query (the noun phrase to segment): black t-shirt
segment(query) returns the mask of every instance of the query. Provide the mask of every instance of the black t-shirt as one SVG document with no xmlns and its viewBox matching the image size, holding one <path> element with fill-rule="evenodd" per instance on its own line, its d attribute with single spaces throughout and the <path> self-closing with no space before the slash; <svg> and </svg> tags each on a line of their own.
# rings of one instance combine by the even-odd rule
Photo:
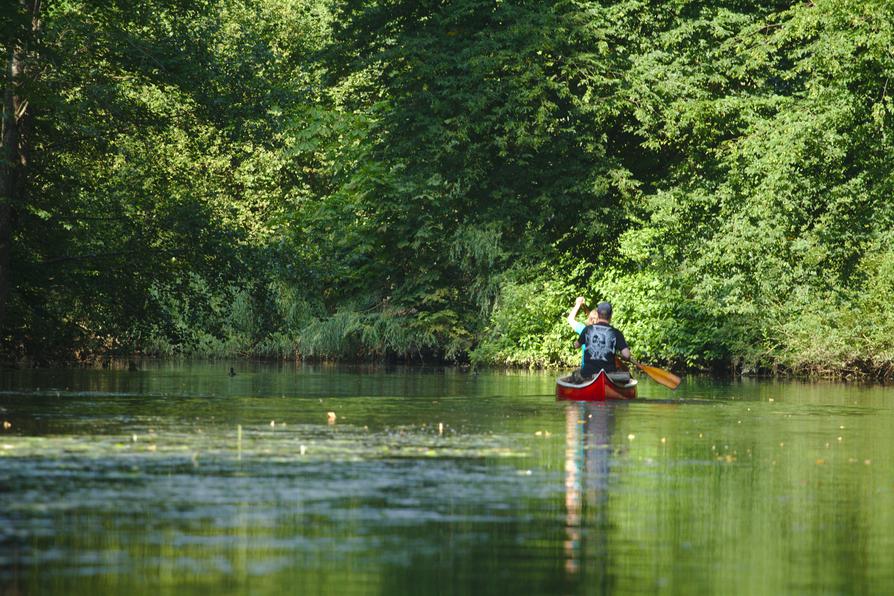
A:
<svg viewBox="0 0 894 596">
<path fill-rule="evenodd" d="M 602 322 L 586 326 L 579 335 L 578 342 L 586 347 L 584 358 L 584 364 L 582 372 L 585 375 L 595 375 L 601 369 L 613 373 L 616 369 L 614 357 L 615 353 L 629 347 L 622 333 L 608 324 Z"/>
</svg>

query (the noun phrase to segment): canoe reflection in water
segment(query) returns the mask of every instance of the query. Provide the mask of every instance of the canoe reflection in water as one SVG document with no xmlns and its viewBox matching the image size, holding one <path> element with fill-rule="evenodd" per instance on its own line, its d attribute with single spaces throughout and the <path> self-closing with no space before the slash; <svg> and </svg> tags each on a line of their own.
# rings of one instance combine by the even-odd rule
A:
<svg viewBox="0 0 894 596">
<path fill-rule="evenodd" d="M 609 589 L 607 573 L 608 565 L 607 531 L 609 526 L 606 509 L 607 504 L 610 460 L 612 456 L 611 437 L 614 425 L 615 409 L 624 405 L 607 402 L 578 402 L 566 404 L 565 478 L 566 538 L 564 544 L 566 572 L 571 576 L 578 576 L 582 559 L 589 559 L 586 574 L 590 577 L 594 572 L 605 589 Z"/>
</svg>

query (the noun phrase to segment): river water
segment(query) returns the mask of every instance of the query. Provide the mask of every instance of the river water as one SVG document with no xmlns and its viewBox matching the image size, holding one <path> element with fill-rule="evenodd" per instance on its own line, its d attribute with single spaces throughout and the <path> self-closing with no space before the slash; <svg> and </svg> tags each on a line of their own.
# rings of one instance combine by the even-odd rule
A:
<svg viewBox="0 0 894 596">
<path fill-rule="evenodd" d="M 553 374 L 406 368 L 355 368 L 234 363 L 237 376 L 228 376 L 229 363 L 147 362 L 138 370 L 33 370 L 0 372 L 0 561 L 0 594 L 418 594 L 894 594 L 894 388 L 825 383 L 687 379 L 675 393 L 642 378 L 637 401 L 619 404 L 556 403 Z"/>
</svg>

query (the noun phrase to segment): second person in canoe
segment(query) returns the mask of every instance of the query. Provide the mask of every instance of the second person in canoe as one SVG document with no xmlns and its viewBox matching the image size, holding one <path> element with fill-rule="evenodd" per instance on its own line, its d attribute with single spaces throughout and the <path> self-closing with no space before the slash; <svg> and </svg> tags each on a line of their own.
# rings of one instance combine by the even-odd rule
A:
<svg viewBox="0 0 894 596">
<path fill-rule="evenodd" d="M 612 305 L 607 302 L 600 302 L 590 314 L 587 325 L 581 330 L 575 343 L 575 348 L 583 348 L 582 369 L 577 373 L 582 381 L 588 380 L 597 374 L 603 369 L 614 382 L 625 383 L 630 380 L 629 372 L 617 370 L 615 355 L 618 354 L 624 360 L 630 360 L 631 354 L 627 343 L 622 332 L 611 325 L 612 311 Z M 592 318 L 596 319 L 591 323 Z"/>
</svg>

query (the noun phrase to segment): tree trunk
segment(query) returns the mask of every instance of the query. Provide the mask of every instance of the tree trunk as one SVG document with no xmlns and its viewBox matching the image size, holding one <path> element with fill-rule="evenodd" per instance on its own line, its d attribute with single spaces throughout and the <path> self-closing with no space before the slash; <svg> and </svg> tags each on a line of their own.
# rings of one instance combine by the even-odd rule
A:
<svg viewBox="0 0 894 596">
<path fill-rule="evenodd" d="M 17 64 L 15 43 L 12 39 L 7 46 L 5 65 L 2 134 L 0 142 L 2 146 L 2 155 L 0 163 L 0 324 L 4 323 L 10 279 L 10 260 L 13 208 L 16 201 L 15 192 L 18 187 L 17 181 L 18 167 L 18 129 L 16 115 L 15 75 Z"/>
<path fill-rule="evenodd" d="M 28 155 L 23 126 L 27 116 L 28 102 L 21 92 L 25 72 L 29 43 L 37 34 L 39 27 L 40 0 L 22 1 L 21 9 L 27 20 L 25 26 L 11 31 L 5 45 L 3 89 L 2 124 L 0 131 L 0 326 L 5 322 L 11 277 L 11 260 L 12 237 L 16 208 L 24 202 L 24 186 Z"/>
</svg>

